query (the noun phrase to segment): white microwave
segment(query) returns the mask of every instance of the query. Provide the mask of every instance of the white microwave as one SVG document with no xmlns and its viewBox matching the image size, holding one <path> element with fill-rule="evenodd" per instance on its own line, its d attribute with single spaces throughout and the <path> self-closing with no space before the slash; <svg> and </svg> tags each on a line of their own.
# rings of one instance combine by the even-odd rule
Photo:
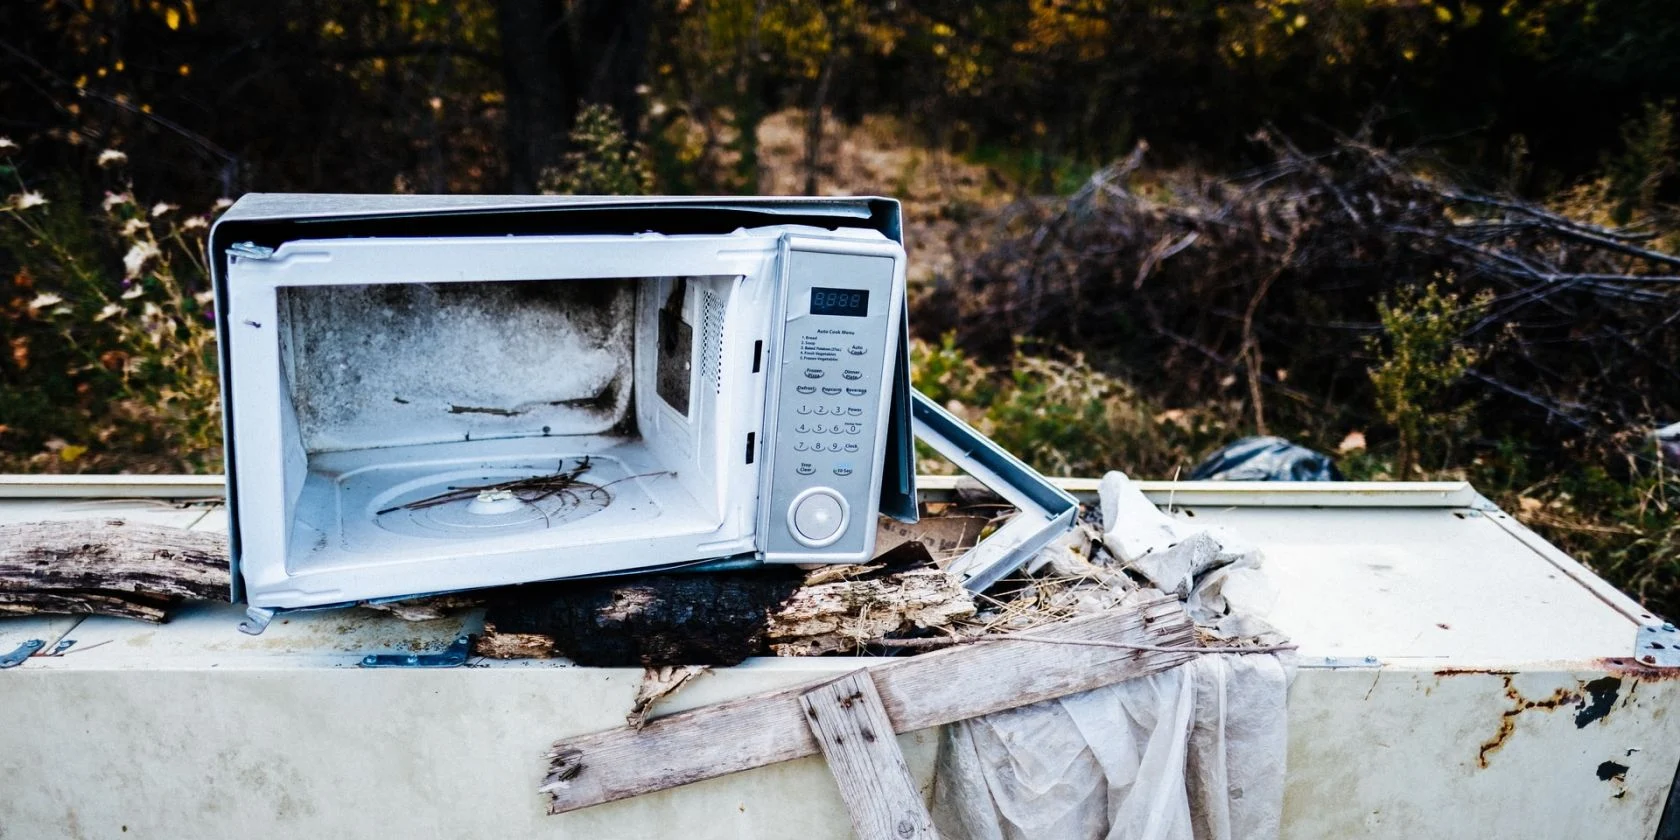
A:
<svg viewBox="0 0 1680 840">
<path fill-rule="evenodd" d="M 234 599 L 247 601 L 256 631 L 275 612 L 526 582 L 701 565 L 860 563 L 873 557 L 878 513 L 915 520 L 913 405 L 908 379 L 904 260 L 897 203 L 881 199 L 730 199 L 250 195 L 220 218 L 211 236 L 222 364 Z M 1057 518 L 1071 519 L 1071 502 L 1045 496 Z"/>
</svg>

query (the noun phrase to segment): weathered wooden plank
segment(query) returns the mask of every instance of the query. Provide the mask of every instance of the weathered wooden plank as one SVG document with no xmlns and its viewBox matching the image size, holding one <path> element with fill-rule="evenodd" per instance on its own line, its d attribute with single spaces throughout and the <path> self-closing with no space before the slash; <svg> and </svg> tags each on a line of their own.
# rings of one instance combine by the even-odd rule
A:
<svg viewBox="0 0 1680 840">
<path fill-rule="evenodd" d="M 85 612 L 161 621 L 169 604 L 182 598 L 225 599 L 230 586 L 226 535 L 143 524 L 120 518 L 0 524 L 0 613 Z"/>
<path fill-rule="evenodd" d="M 891 722 L 867 670 L 860 670 L 800 696 L 808 723 L 838 785 L 859 840 L 937 840 L 938 833 L 894 736 Z"/>
<path fill-rule="evenodd" d="M 1032 632 L 1039 639 L 1070 641 L 1066 644 L 1014 640 L 968 645 L 892 661 L 870 670 L 896 733 L 913 731 L 1070 694 L 1172 668 L 1195 655 L 1183 650 L 1152 650 L 1148 647 L 1182 648 L 1195 643 L 1193 628 L 1177 599 L 1165 598 L 1131 608 L 1084 617 Z M 818 753 L 818 745 L 806 724 L 799 698 L 817 685 L 809 684 L 772 693 L 743 698 L 658 719 L 639 730 L 617 729 L 556 743 L 550 755 L 550 772 L 541 790 L 550 795 L 550 813 L 560 813 Z"/>
</svg>

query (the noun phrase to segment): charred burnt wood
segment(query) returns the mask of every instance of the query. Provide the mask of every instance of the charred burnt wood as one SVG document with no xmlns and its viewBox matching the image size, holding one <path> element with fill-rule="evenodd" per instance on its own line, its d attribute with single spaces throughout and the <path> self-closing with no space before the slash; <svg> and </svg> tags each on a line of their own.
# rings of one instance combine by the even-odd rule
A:
<svg viewBox="0 0 1680 840">
<path fill-rule="evenodd" d="M 583 665 L 601 667 L 695 665 L 731 665 L 766 651 L 769 616 L 800 586 L 803 574 L 792 568 L 704 574 L 659 574 L 634 577 L 536 584 L 500 590 L 489 600 L 486 620 L 500 634 L 535 634 L 553 639 L 554 652 Z"/>
</svg>

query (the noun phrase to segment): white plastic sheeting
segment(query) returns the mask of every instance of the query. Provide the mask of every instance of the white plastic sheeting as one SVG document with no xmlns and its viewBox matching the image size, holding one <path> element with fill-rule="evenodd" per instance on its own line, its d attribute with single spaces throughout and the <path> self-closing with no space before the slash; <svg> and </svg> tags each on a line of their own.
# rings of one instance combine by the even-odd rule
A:
<svg viewBox="0 0 1680 840">
<path fill-rule="evenodd" d="M 1287 749 L 1286 697 L 1291 669 L 1274 655 L 1209 655 L 1163 673 L 947 726 L 941 741 L 934 795 L 934 817 L 942 836 L 975 840 L 1262 840 L 1279 836 Z M 1260 551 L 1231 533 L 1165 515 L 1122 473 L 1109 473 L 1100 487 L 1106 549 L 1122 564 L 1161 589 L 1184 597 L 1193 617 L 1209 635 L 1223 638 L 1260 637 L 1269 643 L 1281 639 L 1263 619 L 1277 595 L 1264 574 Z"/>
<path fill-rule="evenodd" d="M 1287 744 L 1286 669 L 1274 655 L 1206 656 L 1169 671 L 1072 696 L 952 724 L 943 735 L 935 777 L 933 815 L 941 836 L 971 840 L 1173 840 L 1260 840 L 1279 837 Z"/>
</svg>

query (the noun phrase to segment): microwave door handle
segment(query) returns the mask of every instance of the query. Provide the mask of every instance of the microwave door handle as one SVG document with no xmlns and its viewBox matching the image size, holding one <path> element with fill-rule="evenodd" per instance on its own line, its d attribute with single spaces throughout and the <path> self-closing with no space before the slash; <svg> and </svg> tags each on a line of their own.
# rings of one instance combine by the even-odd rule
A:
<svg viewBox="0 0 1680 840">
<path fill-rule="evenodd" d="M 971 592 L 979 593 L 1031 560 L 1039 551 L 1073 527 L 1079 505 L 1072 496 L 918 391 L 911 389 L 914 435 L 1018 509 L 1017 515 L 987 538 L 953 561 L 947 568 Z"/>
</svg>

